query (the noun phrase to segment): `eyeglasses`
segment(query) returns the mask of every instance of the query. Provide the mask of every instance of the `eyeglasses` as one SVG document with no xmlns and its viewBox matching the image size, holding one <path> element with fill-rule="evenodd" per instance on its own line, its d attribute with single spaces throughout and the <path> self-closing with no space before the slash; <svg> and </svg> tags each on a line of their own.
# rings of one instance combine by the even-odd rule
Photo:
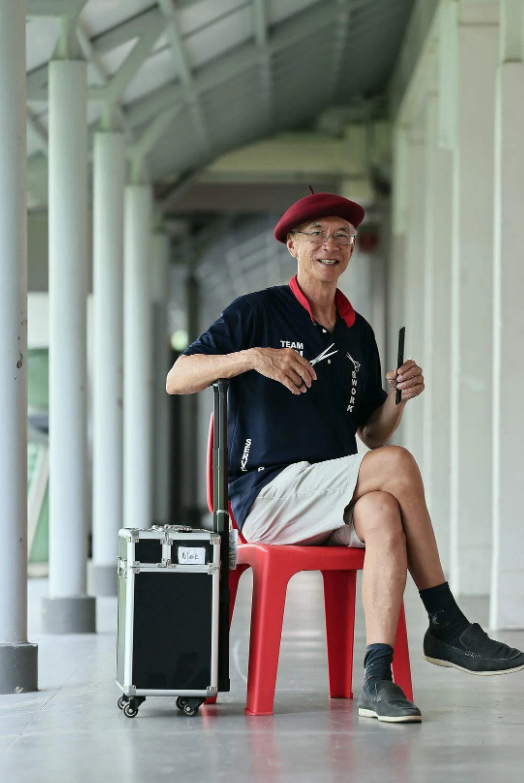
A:
<svg viewBox="0 0 524 783">
<path fill-rule="evenodd" d="M 316 245 L 321 245 L 328 241 L 329 237 L 332 236 L 336 244 L 340 246 L 353 246 L 356 239 L 356 234 L 348 234 L 344 232 L 337 232 L 333 234 L 319 230 L 314 230 L 310 232 L 300 231 L 297 230 L 292 233 L 299 233 L 305 235 L 310 243 Z"/>
</svg>

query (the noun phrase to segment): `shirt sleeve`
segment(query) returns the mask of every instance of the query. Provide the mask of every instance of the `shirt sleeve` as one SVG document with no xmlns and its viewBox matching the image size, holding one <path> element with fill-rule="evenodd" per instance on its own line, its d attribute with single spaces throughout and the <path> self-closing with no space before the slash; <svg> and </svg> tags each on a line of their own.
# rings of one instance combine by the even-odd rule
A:
<svg viewBox="0 0 524 783">
<path fill-rule="evenodd" d="M 370 332 L 368 354 L 368 365 L 367 369 L 368 377 L 364 395 L 361 403 L 358 408 L 357 415 L 357 426 L 360 428 L 366 424 L 374 411 L 384 403 L 388 396 L 387 392 L 383 389 L 382 382 L 381 362 L 373 330 L 369 327 Z"/>
<path fill-rule="evenodd" d="M 221 313 L 220 317 L 183 352 L 184 355 L 204 354 L 213 355 L 223 355 L 244 350 L 254 345 L 255 321 L 255 316 L 253 308 L 247 297 L 243 296 L 236 299 Z"/>
</svg>

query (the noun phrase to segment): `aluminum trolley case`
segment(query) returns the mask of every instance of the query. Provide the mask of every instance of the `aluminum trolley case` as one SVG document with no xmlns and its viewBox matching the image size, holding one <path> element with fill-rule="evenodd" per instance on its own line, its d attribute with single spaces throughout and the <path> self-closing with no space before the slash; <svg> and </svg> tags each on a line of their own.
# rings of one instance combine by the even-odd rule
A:
<svg viewBox="0 0 524 783">
<path fill-rule="evenodd" d="M 140 706 L 147 696 L 172 696 L 177 698 L 177 706 L 187 715 L 195 715 L 204 701 L 222 691 L 229 691 L 229 620 L 228 557 L 229 517 L 227 513 L 227 472 L 227 441 L 224 448 L 225 433 L 224 418 L 227 382 L 218 381 L 215 385 L 215 429 L 216 443 L 214 469 L 216 503 L 212 531 L 180 526 L 155 526 L 149 529 L 123 529 L 119 530 L 118 580 L 117 684 L 123 693 L 117 703 L 127 717 L 135 717 Z"/>
</svg>

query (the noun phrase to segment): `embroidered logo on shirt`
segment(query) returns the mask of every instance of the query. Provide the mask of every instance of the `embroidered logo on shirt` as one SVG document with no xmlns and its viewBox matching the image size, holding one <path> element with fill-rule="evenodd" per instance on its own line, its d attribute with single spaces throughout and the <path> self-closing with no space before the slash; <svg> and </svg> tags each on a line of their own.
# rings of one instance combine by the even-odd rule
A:
<svg viewBox="0 0 524 783">
<path fill-rule="evenodd" d="M 242 456 L 240 463 L 240 470 L 243 472 L 247 472 L 247 464 L 249 456 L 252 440 L 251 438 L 246 438 L 245 444 Z"/>
<path fill-rule="evenodd" d="M 360 363 L 354 360 L 350 354 L 351 353 L 347 352 L 346 355 L 348 359 L 352 362 L 356 371 L 358 372 L 360 368 Z"/>
<path fill-rule="evenodd" d="M 345 356 L 353 363 L 354 368 L 352 372 L 352 384 L 350 401 L 347 407 L 347 412 L 353 412 L 356 396 L 358 381 L 357 374 L 360 369 L 360 363 L 353 359 L 353 358 L 348 351 Z"/>
</svg>

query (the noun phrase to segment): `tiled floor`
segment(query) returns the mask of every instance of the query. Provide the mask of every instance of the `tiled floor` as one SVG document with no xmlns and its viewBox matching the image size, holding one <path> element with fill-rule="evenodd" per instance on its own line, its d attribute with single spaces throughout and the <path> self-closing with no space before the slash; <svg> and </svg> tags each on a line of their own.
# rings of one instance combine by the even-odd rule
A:
<svg viewBox="0 0 524 783">
<path fill-rule="evenodd" d="M 174 699 L 149 697 L 136 719 L 128 720 L 116 707 L 118 692 L 114 683 L 116 599 L 100 599 L 98 609 L 98 635 L 57 637 L 39 635 L 40 596 L 47 590 L 47 580 L 30 580 L 30 640 L 39 642 L 40 692 L 31 694 L 0 696 L 0 783 L 88 783 L 160 781 L 254 781 L 267 783 L 352 780 L 374 783 L 471 783 L 524 781 L 524 673 L 485 678 L 433 666 L 423 660 L 419 651 L 427 619 L 413 585 L 408 586 L 406 601 L 416 702 L 423 712 L 423 724 L 389 725 L 358 717 L 355 702 L 328 699 L 321 581 L 319 574 L 299 574 L 289 587 L 274 716 L 253 718 L 243 715 L 246 684 L 250 593 L 250 575 L 243 576 L 231 639 L 231 693 L 221 696 L 219 705 L 202 709 L 196 718 L 187 718 L 175 708 Z M 360 690 L 364 644 L 362 611 L 357 617 L 355 692 Z M 486 624 L 488 603 L 478 599 L 460 602 L 471 619 Z M 499 632 L 498 637 L 516 646 L 524 646 L 524 632 Z"/>
</svg>

